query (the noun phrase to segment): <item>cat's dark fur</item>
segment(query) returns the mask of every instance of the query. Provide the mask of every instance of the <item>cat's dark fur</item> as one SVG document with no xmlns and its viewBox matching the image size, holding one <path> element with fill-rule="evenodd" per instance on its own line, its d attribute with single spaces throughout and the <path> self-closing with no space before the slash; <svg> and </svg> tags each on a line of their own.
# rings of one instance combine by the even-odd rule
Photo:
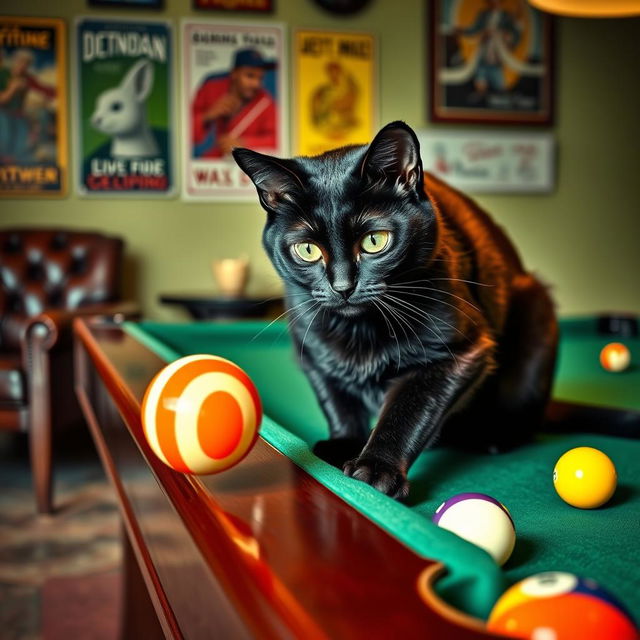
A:
<svg viewBox="0 0 640 640">
<path fill-rule="evenodd" d="M 384 127 L 370 145 L 346 147 L 315 157 L 278 159 L 245 149 L 234 149 L 234 158 L 255 184 L 267 218 L 262 242 L 286 287 L 290 329 L 304 368 L 329 423 L 330 439 L 316 444 L 317 455 L 344 468 L 344 473 L 364 481 L 393 497 L 407 496 L 407 471 L 422 449 L 445 439 L 461 445 L 500 449 L 510 447 L 529 437 L 541 420 L 550 392 L 558 334 L 552 302 L 545 288 L 524 267 L 504 232 L 471 200 L 422 170 L 418 140 L 411 128 L 399 121 Z M 390 231 L 389 245 L 380 253 L 370 255 L 358 249 L 362 237 L 375 231 Z M 322 248 L 323 258 L 313 263 L 305 262 L 292 250 L 295 243 L 312 242 Z M 370 433 L 371 417 L 378 421 Z"/>
</svg>

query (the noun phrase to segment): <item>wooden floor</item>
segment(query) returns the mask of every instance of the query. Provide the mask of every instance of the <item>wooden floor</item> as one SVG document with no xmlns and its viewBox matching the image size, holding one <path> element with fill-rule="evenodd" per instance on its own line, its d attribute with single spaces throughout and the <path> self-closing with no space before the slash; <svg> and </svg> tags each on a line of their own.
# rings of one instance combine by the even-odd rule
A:
<svg viewBox="0 0 640 640">
<path fill-rule="evenodd" d="M 86 640 L 113 640 L 117 637 L 119 614 L 120 561 L 119 522 L 115 499 L 106 479 L 91 441 L 83 429 L 79 428 L 55 442 L 55 490 L 56 514 L 48 517 L 36 517 L 29 465 L 26 438 L 20 434 L 0 433 L 0 627 L 3 640 L 58 640 L 74 637 Z"/>
</svg>

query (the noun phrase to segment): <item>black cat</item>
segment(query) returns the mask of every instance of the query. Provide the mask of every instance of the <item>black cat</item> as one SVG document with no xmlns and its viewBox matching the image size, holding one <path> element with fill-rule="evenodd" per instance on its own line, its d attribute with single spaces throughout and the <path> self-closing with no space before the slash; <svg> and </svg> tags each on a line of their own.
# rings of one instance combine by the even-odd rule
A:
<svg viewBox="0 0 640 640">
<path fill-rule="evenodd" d="M 279 159 L 245 149 L 234 149 L 233 157 L 254 183 L 267 217 L 263 238 L 264 246 L 286 286 L 290 328 L 303 367 L 329 423 L 330 440 L 319 442 L 313 450 L 324 459 L 343 468 L 345 473 L 399 499 L 408 493 L 407 471 L 420 452 L 438 441 L 496 450 L 512 447 L 528 438 L 540 423 L 550 393 L 558 336 L 553 304 L 545 288 L 524 267 L 505 233 L 470 199 L 429 174 L 423 174 L 418 141 L 412 129 L 401 121 L 384 126 L 370 145 L 345 147 L 316 157 Z M 370 433 L 370 418 L 377 417 L 375 428 Z"/>
</svg>

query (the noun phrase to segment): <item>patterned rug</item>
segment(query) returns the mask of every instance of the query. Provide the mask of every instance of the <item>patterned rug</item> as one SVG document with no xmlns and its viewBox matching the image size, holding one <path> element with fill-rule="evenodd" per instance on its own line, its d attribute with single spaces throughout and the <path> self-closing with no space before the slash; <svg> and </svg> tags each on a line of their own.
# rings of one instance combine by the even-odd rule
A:
<svg viewBox="0 0 640 640">
<path fill-rule="evenodd" d="M 108 640 L 115 638 L 117 632 L 120 558 L 119 519 L 114 495 L 106 479 L 92 443 L 86 432 L 80 429 L 55 442 L 54 464 L 56 513 L 49 517 L 36 516 L 26 438 L 23 434 L 0 433 L 0 626 L 2 638 L 8 640 L 28 640 L 39 638 L 50 640 L 73 637 L 85 639 Z"/>
</svg>

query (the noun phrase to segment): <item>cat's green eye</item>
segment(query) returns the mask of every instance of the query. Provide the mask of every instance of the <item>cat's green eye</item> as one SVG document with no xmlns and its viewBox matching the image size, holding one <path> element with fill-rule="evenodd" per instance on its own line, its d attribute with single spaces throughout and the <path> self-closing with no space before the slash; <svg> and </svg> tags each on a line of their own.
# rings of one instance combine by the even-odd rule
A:
<svg viewBox="0 0 640 640">
<path fill-rule="evenodd" d="M 381 252 L 388 244 L 390 237 L 390 233 L 387 231 L 376 231 L 365 235 L 362 239 L 360 245 L 363 251 L 367 253 L 373 254 Z"/>
<path fill-rule="evenodd" d="M 294 250 L 299 257 L 303 260 L 307 262 L 316 262 L 322 257 L 322 253 L 319 247 L 315 244 L 307 242 L 297 243 L 294 246 Z"/>
</svg>

